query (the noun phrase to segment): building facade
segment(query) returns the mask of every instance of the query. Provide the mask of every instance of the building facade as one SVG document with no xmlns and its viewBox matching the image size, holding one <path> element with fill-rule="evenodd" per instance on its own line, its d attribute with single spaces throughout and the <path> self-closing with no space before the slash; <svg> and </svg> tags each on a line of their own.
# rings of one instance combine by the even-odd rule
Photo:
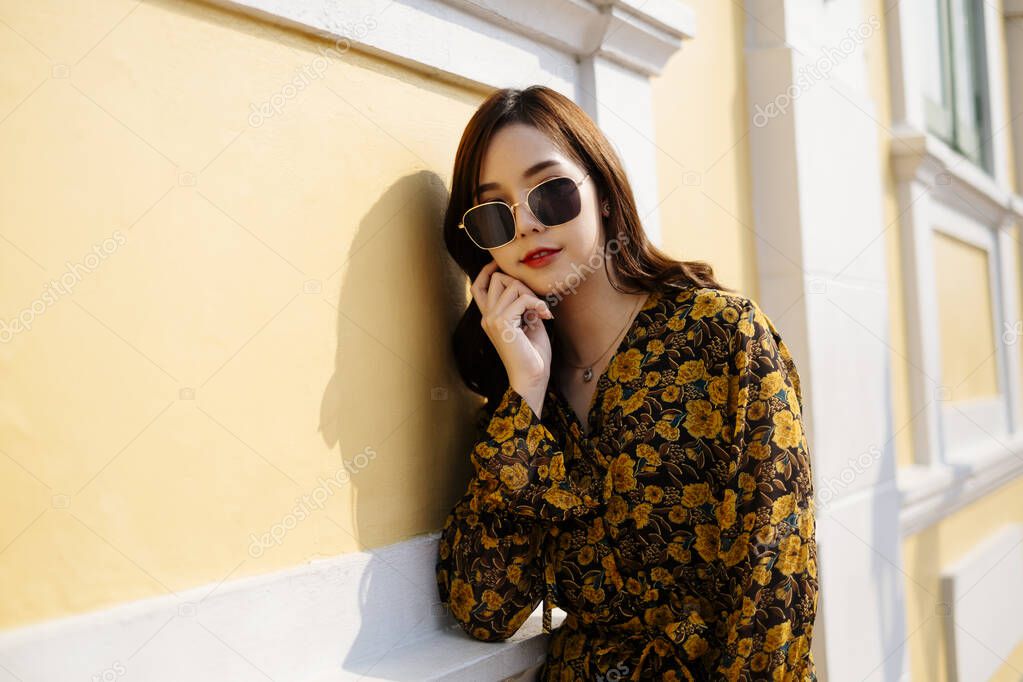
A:
<svg viewBox="0 0 1023 682">
<path fill-rule="evenodd" d="M 439 225 L 458 139 L 475 106 L 494 88 L 542 83 L 570 95 L 592 115 L 622 155 L 650 238 L 677 258 L 709 261 L 720 280 L 757 300 L 783 333 L 800 371 L 817 494 L 821 595 L 813 644 L 820 680 L 1020 680 L 1023 672 L 1023 326 L 1020 230 L 1023 217 L 1023 0 L 162 0 L 40 1 L 0 5 L 0 282 L 0 586 L 0 679 L 67 680 L 76 676 L 154 680 L 528 679 L 545 654 L 539 610 L 512 640 L 491 644 L 466 638 L 437 601 L 433 570 L 438 529 L 469 475 L 470 423 L 477 401 L 458 381 L 445 342 L 469 295 L 464 279 L 443 254 Z"/>
</svg>

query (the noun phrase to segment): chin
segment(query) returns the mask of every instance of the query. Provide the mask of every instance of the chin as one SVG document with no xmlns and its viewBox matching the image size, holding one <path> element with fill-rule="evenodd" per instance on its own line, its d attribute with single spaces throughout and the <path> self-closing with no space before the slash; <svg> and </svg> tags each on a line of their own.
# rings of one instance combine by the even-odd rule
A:
<svg viewBox="0 0 1023 682">
<path fill-rule="evenodd" d="M 567 271 L 563 269 L 555 270 L 546 269 L 540 272 L 526 274 L 523 281 L 537 296 L 550 302 L 559 300 L 569 293 L 564 274 L 572 272 L 571 267 Z M 529 268 L 522 266 L 528 270 Z"/>
</svg>

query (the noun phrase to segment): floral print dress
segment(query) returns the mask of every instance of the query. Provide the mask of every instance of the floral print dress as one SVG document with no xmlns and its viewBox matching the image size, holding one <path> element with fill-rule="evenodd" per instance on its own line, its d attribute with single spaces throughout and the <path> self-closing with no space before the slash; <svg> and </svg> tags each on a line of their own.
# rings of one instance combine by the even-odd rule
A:
<svg viewBox="0 0 1023 682">
<path fill-rule="evenodd" d="M 544 632 L 550 632 L 550 610 L 555 604 L 568 615 L 549 638 L 540 680 L 817 680 L 810 647 L 817 604 L 818 578 L 811 462 L 802 425 L 800 381 L 791 355 L 773 324 L 754 300 L 716 288 L 693 287 L 651 292 L 599 379 L 587 416 L 589 433 L 558 389 L 549 387 L 540 417 L 510 386 L 494 410 L 480 409 L 478 439 L 470 455 L 475 474 L 443 524 L 435 574 L 440 596 L 464 631 L 478 640 L 499 641 L 512 636 L 543 600 Z"/>
</svg>

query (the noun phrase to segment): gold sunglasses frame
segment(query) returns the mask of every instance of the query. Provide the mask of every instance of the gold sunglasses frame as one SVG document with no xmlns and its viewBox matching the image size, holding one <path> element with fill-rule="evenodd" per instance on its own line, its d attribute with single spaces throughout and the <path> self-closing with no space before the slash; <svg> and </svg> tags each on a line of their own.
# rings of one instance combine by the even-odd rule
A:
<svg viewBox="0 0 1023 682">
<path fill-rule="evenodd" d="M 489 201 L 474 205 L 464 212 L 458 228 L 462 229 L 477 247 L 486 250 L 493 250 L 504 246 L 514 241 L 517 230 L 509 240 L 497 246 L 485 247 L 478 243 L 464 225 L 465 217 L 472 211 L 491 204 L 501 204 L 508 207 L 513 217 L 513 222 L 516 222 L 515 208 L 521 204 L 525 203 L 526 207 L 536 220 L 547 227 L 555 227 L 564 223 L 560 223 L 553 225 L 548 225 L 538 218 L 529 205 L 529 198 L 533 191 L 545 184 L 560 179 L 567 179 L 575 183 L 577 190 L 591 173 L 587 172 L 578 182 L 569 176 L 561 175 L 545 179 L 527 190 L 523 200 L 510 204 L 502 200 Z"/>
</svg>

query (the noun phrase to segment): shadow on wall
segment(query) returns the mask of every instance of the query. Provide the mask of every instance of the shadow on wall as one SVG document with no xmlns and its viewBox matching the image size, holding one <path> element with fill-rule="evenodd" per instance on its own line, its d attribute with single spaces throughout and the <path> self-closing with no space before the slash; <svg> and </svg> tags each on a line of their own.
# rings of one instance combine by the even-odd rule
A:
<svg viewBox="0 0 1023 682">
<path fill-rule="evenodd" d="M 339 501 L 328 508 L 321 525 L 321 538 L 334 537 L 367 553 L 357 594 L 348 603 L 359 606 L 361 617 L 357 631 L 341 643 L 343 669 L 365 674 L 391 651 L 453 622 L 439 602 L 433 569 L 436 541 L 423 543 L 412 562 L 407 551 L 395 554 L 384 546 L 439 529 L 455 500 L 463 493 L 471 471 L 469 422 L 481 400 L 463 385 L 450 357 L 450 335 L 466 304 L 468 281 L 448 255 L 441 236 L 448 191 L 439 175 L 424 171 L 400 179 L 374 203 L 372 210 L 361 219 L 351 249 L 339 267 L 346 270 L 337 303 L 337 346 L 334 372 L 323 393 L 319 430 L 336 458 L 324 468 L 329 472 L 346 468 L 351 503 Z M 325 550 L 337 543 L 324 541 Z"/>
</svg>

